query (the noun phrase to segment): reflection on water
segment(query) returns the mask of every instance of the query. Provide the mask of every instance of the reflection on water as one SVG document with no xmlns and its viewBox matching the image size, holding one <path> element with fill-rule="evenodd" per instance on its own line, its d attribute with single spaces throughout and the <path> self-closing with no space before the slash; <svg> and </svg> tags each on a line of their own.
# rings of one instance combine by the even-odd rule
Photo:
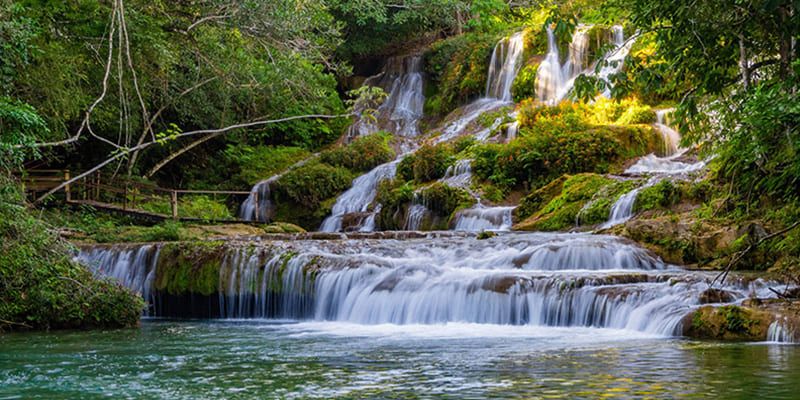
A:
<svg viewBox="0 0 800 400">
<path fill-rule="evenodd" d="M 215 322 L 145 321 L 141 330 L 15 334 L 0 336 L 0 398 L 36 398 L 63 399 L 111 396 L 118 398 L 357 398 L 370 397 L 533 398 L 595 398 L 602 397 L 637 398 L 793 398 L 800 386 L 800 346 L 702 343 L 654 337 L 625 331 L 584 328 L 535 328 L 462 324 L 402 326 L 389 325 L 371 326 L 323 323 Z"/>
</svg>

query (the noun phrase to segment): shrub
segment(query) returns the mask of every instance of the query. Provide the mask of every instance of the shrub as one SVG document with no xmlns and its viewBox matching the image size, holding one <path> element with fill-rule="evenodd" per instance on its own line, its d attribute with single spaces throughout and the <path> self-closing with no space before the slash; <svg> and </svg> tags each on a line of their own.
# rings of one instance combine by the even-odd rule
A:
<svg viewBox="0 0 800 400">
<path fill-rule="evenodd" d="M 618 124 L 624 125 L 637 124 L 650 124 L 656 122 L 656 114 L 649 106 L 643 105 L 632 105 L 624 111 L 616 122 Z"/>
<path fill-rule="evenodd" d="M 288 172 L 276 181 L 273 193 L 278 202 L 288 201 L 307 209 L 317 209 L 322 201 L 333 197 L 350 187 L 353 177 L 351 173 L 346 169 L 325 164 L 316 159 Z"/>
<path fill-rule="evenodd" d="M 381 164 L 386 163 L 394 159 L 395 154 L 389 145 L 390 135 L 383 133 L 378 133 L 357 138 L 356 140 L 346 146 L 342 146 L 327 150 L 320 154 L 320 160 L 332 166 L 343 167 L 355 172 L 367 172 Z"/>
<path fill-rule="evenodd" d="M 482 95 L 484 91 L 488 72 L 488 63 L 493 49 L 499 38 L 496 34 L 468 33 L 439 41 L 433 44 L 425 54 L 425 70 L 435 91 L 426 97 L 426 114 L 441 115 L 450 112 L 459 104 L 463 103 L 469 99 Z"/>
<path fill-rule="evenodd" d="M 144 303 L 141 298 L 114 281 L 96 278 L 87 269 L 73 261 L 70 248 L 40 220 L 32 216 L 24 204 L 22 196 L 17 186 L 5 177 L 0 177 L 0 330 L 24 327 L 39 329 L 106 327 L 126 327 L 137 325 Z"/>
<path fill-rule="evenodd" d="M 536 79 L 539 66 L 539 62 L 530 62 L 522 67 L 512 85 L 512 96 L 514 101 L 518 103 L 528 98 L 536 98 Z"/>
<path fill-rule="evenodd" d="M 229 145 L 224 154 L 227 162 L 235 166 L 240 171 L 232 178 L 244 185 L 251 185 L 275 175 L 283 171 L 300 160 L 307 158 L 311 154 L 306 150 L 299 147 L 271 146 L 250 146 L 244 143 L 240 143 L 235 145 Z"/>
<path fill-rule="evenodd" d="M 654 185 L 643 189 L 638 194 L 634 206 L 634 210 L 639 211 L 643 211 L 661 208 L 668 208 L 680 202 L 682 196 L 678 187 L 670 179 L 665 179 Z"/>
<path fill-rule="evenodd" d="M 475 204 L 475 200 L 469 193 L 462 189 L 458 188 L 454 188 L 443 183 L 437 182 L 421 191 L 420 196 L 424 205 L 433 213 L 442 217 L 449 217 L 456 211 L 463 208 L 467 208 Z"/>
</svg>

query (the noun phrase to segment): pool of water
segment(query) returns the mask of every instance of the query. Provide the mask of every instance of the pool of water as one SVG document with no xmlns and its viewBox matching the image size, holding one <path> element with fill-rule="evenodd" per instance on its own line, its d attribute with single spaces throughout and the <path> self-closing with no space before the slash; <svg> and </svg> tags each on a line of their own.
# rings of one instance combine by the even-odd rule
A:
<svg viewBox="0 0 800 400">
<path fill-rule="evenodd" d="M 144 320 L 141 329 L 86 332 L 19 333 L 0 335 L 0 399 L 19 398 L 76 399 L 109 397 L 118 398 L 214 399 L 277 398 L 589 398 L 608 397 L 631 398 L 796 398 L 800 388 L 800 347 L 774 344 L 726 344 L 673 339 L 620 330 L 584 328 L 552 328 L 465 324 L 427 325 L 362 325 L 321 322 L 261 321 L 184 321 Z"/>
</svg>

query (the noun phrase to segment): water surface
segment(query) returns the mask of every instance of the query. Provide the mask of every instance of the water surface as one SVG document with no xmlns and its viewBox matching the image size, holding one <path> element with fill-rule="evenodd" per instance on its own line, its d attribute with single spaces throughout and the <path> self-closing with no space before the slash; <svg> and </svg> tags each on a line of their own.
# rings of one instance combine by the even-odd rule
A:
<svg viewBox="0 0 800 400">
<path fill-rule="evenodd" d="M 363 325 L 327 322 L 223 321 L 179 321 L 145 320 L 140 330 L 8 334 L 0 336 L 0 398 L 166 398 L 170 399 L 225 398 L 461 398 L 590 398 L 607 397 L 630 398 L 794 398 L 800 387 L 800 347 L 770 344 L 726 344 L 672 339 L 623 330 L 465 324 L 425 325 Z"/>
</svg>

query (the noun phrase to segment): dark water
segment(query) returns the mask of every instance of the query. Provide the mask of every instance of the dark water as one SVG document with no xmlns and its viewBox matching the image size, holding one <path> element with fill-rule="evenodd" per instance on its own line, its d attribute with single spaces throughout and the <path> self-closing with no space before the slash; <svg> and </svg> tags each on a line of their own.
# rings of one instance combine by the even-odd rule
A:
<svg viewBox="0 0 800 400">
<path fill-rule="evenodd" d="M 333 323 L 217 322 L 149 321 L 138 330 L 10 334 L 0 336 L 0 398 L 66 399 L 93 398 L 237 399 L 242 398 L 557 398 L 711 398 L 742 399 L 800 398 L 800 347 L 764 344 L 722 344 L 653 337 L 627 331 L 579 328 L 549 328 L 459 324 L 402 326 L 392 325 L 369 326 Z"/>
</svg>

